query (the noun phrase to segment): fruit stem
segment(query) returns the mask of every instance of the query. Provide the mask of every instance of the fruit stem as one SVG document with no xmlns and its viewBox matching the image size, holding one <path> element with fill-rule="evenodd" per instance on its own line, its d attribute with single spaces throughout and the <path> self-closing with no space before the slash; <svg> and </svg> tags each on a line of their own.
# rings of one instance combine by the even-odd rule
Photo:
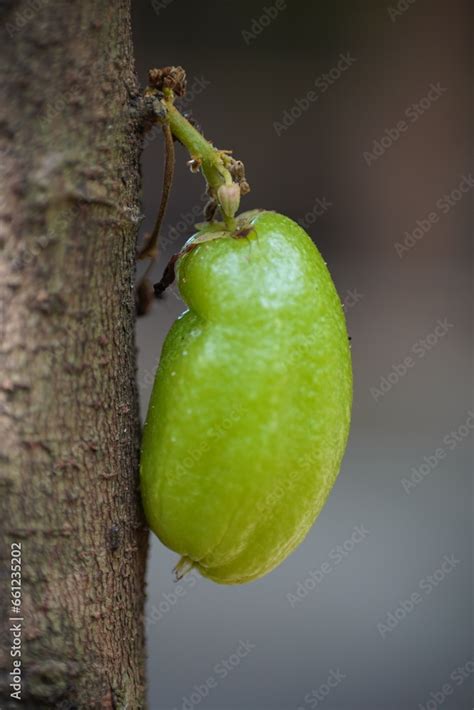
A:
<svg viewBox="0 0 474 710">
<path fill-rule="evenodd" d="M 210 194 L 218 201 L 221 208 L 223 208 L 217 195 L 218 189 L 223 185 L 233 185 L 232 175 L 225 165 L 226 154 L 213 146 L 179 111 L 174 104 L 174 96 L 172 90 L 166 90 L 163 102 L 166 109 L 167 118 L 172 134 L 185 146 L 189 153 L 193 164 L 200 168 L 209 187 Z M 228 229 L 235 229 L 234 215 L 227 213 L 222 209 L 224 221 Z"/>
<path fill-rule="evenodd" d="M 169 66 L 159 69 L 149 69 L 149 85 L 145 91 L 145 119 L 148 125 L 159 122 L 188 150 L 191 159 L 188 164 L 193 172 L 201 171 L 207 183 L 207 189 L 210 201 L 205 210 L 205 221 L 212 221 L 217 208 L 220 209 L 226 228 L 233 231 L 236 227 L 234 216 L 239 207 L 240 197 L 248 193 L 250 188 L 245 178 L 245 171 L 243 163 L 232 156 L 231 151 L 218 149 L 209 141 L 192 124 L 175 106 L 175 97 L 184 97 L 186 90 L 186 73 L 182 67 Z"/>
<path fill-rule="evenodd" d="M 175 581 L 178 581 L 184 577 L 194 566 L 194 562 L 187 556 L 183 556 L 179 561 L 173 570 L 175 574 Z"/>
</svg>

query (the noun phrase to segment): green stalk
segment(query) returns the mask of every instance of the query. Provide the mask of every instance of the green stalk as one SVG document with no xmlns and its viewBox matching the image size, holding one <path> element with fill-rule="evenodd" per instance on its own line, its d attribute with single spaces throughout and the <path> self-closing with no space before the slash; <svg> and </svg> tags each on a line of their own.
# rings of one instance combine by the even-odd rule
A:
<svg viewBox="0 0 474 710">
<path fill-rule="evenodd" d="M 187 149 L 192 159 L 198 161 L 202 172 L 210 188 L 210 192 L 218 199 L 217 193 L 220 186 L 233 184 L 232 176 L 224 164 L 222 152 L 215 148 L 178 110 L 174 105 L 172 97 L 166 97 L 164 101 L 169 125 L 172 133 Z M 223 211 L 224 219 L 227 229 L 235 229 L 235 220 Z"/>
</svg>

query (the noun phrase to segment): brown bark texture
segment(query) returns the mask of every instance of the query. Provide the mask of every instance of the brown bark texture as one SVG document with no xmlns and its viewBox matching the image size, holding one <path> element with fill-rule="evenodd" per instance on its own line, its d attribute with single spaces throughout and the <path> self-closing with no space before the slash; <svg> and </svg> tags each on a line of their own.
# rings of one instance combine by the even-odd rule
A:
<svg viewBox="0 0 474 710">
<path fill-rule="evenodd" d="M 139 220 L 140 103 L 133 62 L 129 0 L 24 0 L 1 3 L 0 77 L 3 96 L 0 109 L 0 289 L 1 301 L 0 324 L 0 542 L 2 638 L 0 706 L 34 708 L 144 708 L 144 646 L 143 613 L 147 535 L 138 494 L 139 421 L 136 380 L 134 283 L 136 237 Z M 21 703 L 11 697 L 13 625 L 11 568 L 12 549 L 21 550 Z"/>
</svg>

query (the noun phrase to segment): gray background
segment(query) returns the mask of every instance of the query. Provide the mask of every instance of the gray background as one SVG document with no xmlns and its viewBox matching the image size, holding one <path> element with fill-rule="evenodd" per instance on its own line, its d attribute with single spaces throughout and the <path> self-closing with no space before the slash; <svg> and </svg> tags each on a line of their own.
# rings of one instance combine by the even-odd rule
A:
<svg viewBox="0 0 474 710">
<path fill-rule="evenodd" d="M 290 2 L 256 38 L 246 41 L 242 34 L 272 3 L 173 0 L 161 8 L 146 2 L 135 2 L 134 23 L 138 71 L 144 84 L 148 67 L 182 63 L 190 80 L 202 76 L 207 87 L 190 102 L 194 116 L 217 146 L 231 149 L 244 160 L 252 190 L 243 208 L 266 207 L 302 220 L 324 198 L 332 204 L 308 229 L 328 263 L 346 308 L 352 341 L 355 387 L 352 434 L 341 472 L 327 504 L 305 542 L 279 569 L 260 581 L 241 587 L 223 587 L 193 576 L 183 581 L 179 598 L 171 573 L 177 557 L 153 538 L 148 586 L 148 665 L 151 708 L 248 709 L 399 710 L 403 708 L 472 709 L 472 534 L 471 530 L 472 408 L 470 317 L 471 306 L 468 223 L 472 196 L 466 193 L 444 215 L 437 200 L 452 192 L 471 169 L 468 159 L 468 3 L 417 0 L 395 15 L 396 2 Z M 144 414 L 163 337 L 183 307 L 174 290 L 138 323 L 140 394 Z M 203 181 L 187 172 L 185 151 L 178 149 L 177 174 L 163 235 L 173 235 L 155 270 L 157 280 L 169 256 L 179 248 L 192 231 L 180 224 L 187 213 L 201 204 Z M 356 61 L 280 136 L 273 125 L 348 51 Z M 163 160 L 161 136 L 149 142 L 143 161 L 145 230 L 150 229 L 158 208 Z M 404 117 L 409 128 L 369 166 L 363 155 Z M 400 259 L 395 247 L 432 211 L 439 219 Z M 379 625 L 416 591 L 420 602 L 385 634 Z M 443 89 L 438 99 L 424 104 L 416 122 L 404 114 L 427 95 L 432 82 Z M 221 664 L 235 652 L 241 640 L 254 645 L 225 675 Z M 425 477 L 407 492 L 401 483 L 425 462 Z M 322 689 L 332 670 L 341 680 L 321 701 L 313 692 Z M 382 397 L 374 393 L 383 376 L 395 382 Z M 368 531 L 358 543 L 348 543 L 356 524 Z M 436 574 L 445 555 L 454 556 L 455 564 Z M 440 337 L 433 336 L 439 318 L 450 325 Z M 414 363 L 402 376 L 400 365 L 409 355 Z M 346 554 L 338 565 L 336 547 L 345 544 Z M 435 573 L 438 584 L 430 587 L 426 579 Z M 438 460 L 431 458 L 440 447 L 446 456 Z M 204 698 L 208 678 L 215 682 Z M 294 601 L 297 590 L 306 597 Z"/>
</svg>

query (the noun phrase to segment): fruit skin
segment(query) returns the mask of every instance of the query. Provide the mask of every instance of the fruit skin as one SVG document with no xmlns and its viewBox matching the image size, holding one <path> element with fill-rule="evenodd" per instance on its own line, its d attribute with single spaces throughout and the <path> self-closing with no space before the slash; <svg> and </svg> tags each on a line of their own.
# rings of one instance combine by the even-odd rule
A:
<svg viewBox="0 0 474 710">
<path fill-rule="evenodd" d="M 261 577 L 281 563 L 306 535 L 324 503 L 337 475 L 348 437 L 352 394 L 351 353 L 341 304 L 324 261 L 306 232 L 295 222 L 274 212 L 260 211 L 241 216 L 238 221 L 253 229 L 246 237 L 225 236 L 200 243 L 178 259 L 179 289 L 189 308 L 173 325 L 163 347 L 144 430 L 141 461 L 141 490 L 148 523 L 165 545 L 182 555 L 184 565 L 191 563 L 206 577 L 223 584 L 244 583 Z M 188 246 L 213 235 L 202 231 L 189 240 Z"/>
</svg>

